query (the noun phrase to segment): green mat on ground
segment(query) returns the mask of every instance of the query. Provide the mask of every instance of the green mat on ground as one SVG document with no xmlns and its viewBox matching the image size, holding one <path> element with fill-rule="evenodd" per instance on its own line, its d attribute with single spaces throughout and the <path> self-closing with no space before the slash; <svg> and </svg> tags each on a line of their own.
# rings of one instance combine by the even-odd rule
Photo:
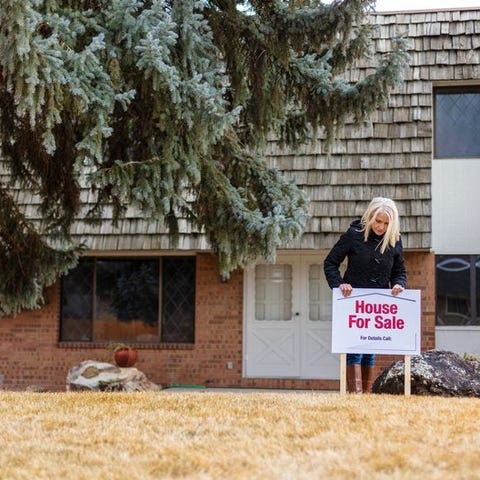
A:
<svg viewBox="0 0 480 480">
<path fill-rule="evenodd" d="M 206 387 L 202 385 L 190 384 L 172 384 L 170 385 L 169 385 L 165 388 L 172 389 L 176 389 L 174 388 L 183 389 L 205 389 Z"/>
</svg>

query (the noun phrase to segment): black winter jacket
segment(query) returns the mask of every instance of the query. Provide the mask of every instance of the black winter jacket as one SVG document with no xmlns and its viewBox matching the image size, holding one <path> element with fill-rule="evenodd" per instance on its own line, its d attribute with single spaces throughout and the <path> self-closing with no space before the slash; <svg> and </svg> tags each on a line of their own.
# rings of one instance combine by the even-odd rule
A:
<svg viewBox="0 0 480 480">
<path fill-rule="evenodd" d="M 406 271 L 403 256 L 403 248 L 401 240 L 397 241 L 394 247 L 388 247 L 382 255 L 379 244 L 383 237 L 376 235 L 372 230 L 366 243 L 364 239 L 364 233 L 360 231 L 362 227 L 359 219 L 351 223 L 349 229 L 341 236 L 326 258 L 324 264 L 325 275 L 330 288 L 335 288 L 343 283 L 347 283 L 357 288 L 392 288 L 396 283 L 406 288 Z M 339 268 L 345 258 L 348 259 L 347 268 L 342 279 Z"/>
</svg>

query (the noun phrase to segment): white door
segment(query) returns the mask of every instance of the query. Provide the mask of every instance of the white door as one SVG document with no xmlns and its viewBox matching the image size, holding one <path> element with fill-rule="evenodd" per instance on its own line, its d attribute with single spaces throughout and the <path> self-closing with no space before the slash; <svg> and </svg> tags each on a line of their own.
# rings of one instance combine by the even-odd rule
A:
<svg viewBox="0 0 480 480">
<path fill-rule="evenodd" d="M 331 293 L 323 274 L 323 258 L 319 254 L 313 255 L 286 254 L 279 257 L 275 264 L 260 263 L 245 270 L 244 367 L 245 377 L 332 379 L 339 379 L 339 356 L 331 354 Z"/>
</svg>

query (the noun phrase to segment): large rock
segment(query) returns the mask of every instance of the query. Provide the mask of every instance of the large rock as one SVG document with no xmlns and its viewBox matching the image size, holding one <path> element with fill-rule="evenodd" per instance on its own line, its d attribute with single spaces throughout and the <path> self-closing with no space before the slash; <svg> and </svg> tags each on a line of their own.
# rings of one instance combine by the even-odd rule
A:
<svg viewBox="0 0 480 480">
<path fill-rule="evenodd" d="M 480 397 L 480 359 L 474 356 L 469 357 L 459 355 L 453 352 L 437 350 L 430 350 L 418 356 L 413 356 L 411 360 L 411 393 L 417 395 L 456 396 Z M 372 389 L 373 393 L 404 394 L 404 360 L 393 363 L 375 380 Z"/>
<path fill-rule="evenodd" d="M 133 392 L 154 391 L 161 390 L 159 386 L 148 380 L 144 373 L 136 368 L 121 368 L 109 363 L 87 360 L 75 366 L 67 374 L 66 387 L 67 391 L 77 391 L 81 390 L 94 391 L 118 391 Z"/>
</svg>

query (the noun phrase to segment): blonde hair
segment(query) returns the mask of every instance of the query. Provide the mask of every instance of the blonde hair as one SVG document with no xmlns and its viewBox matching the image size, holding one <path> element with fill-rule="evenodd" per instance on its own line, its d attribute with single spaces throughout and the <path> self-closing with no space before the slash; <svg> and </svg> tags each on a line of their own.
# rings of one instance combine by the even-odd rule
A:
<svg viewBox="0 0 480 480">
<path fill-rule="evenodd" d="M 371 201 L 361 219 L 362 227 L 365 242 L 367 241 L 376 217 L 380 213 L 385 214 L 389 219 L 389 221 L 387 229 L 380 244 L 380 251 L 382 255 L 389 246 L 394 247 L 400 236 L 400 226 L 398 210 L 394 201 L 388 198 L 380 197 L 374 197 Z"/>
</svg>

